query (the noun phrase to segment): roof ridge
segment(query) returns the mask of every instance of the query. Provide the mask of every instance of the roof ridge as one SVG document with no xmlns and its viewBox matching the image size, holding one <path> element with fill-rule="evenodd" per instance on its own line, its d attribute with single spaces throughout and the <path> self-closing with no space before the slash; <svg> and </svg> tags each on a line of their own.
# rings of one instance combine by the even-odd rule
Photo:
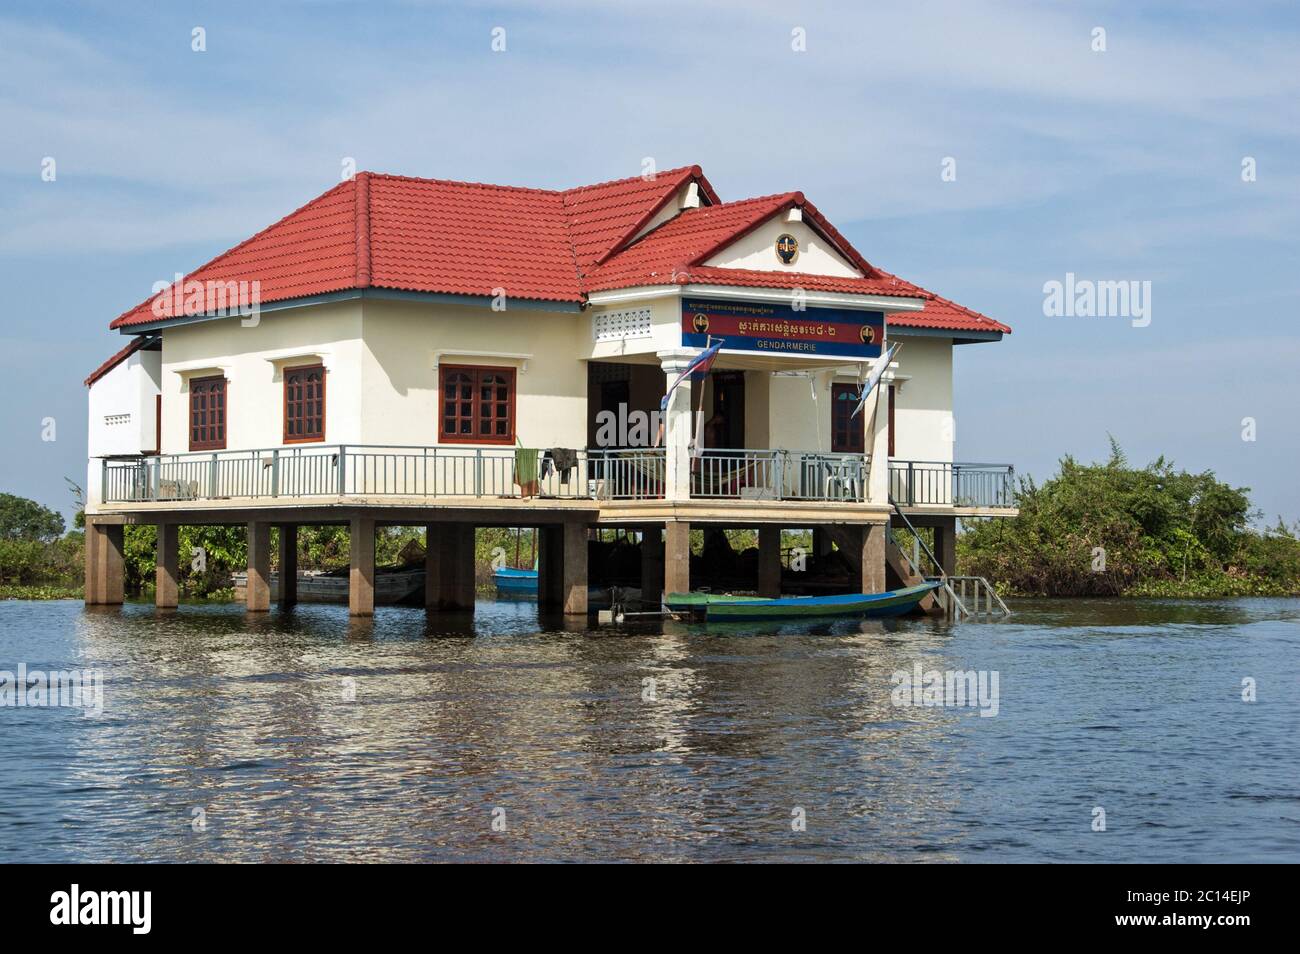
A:
<svg viewBox="0 0 1300 954">
<path fill-rule="evenodd" d="M 562 196 L 566 190 L 472 181 L 411 176 L 367 171 L 358 175 L 364 174 L 376 179 L 450 186 L 460 186 L 464 187 Z"/>
<path fill-rule="evenodd" d="M 674 173 L 668 181 L 669 188 L 665 189 L 661 198 L 615 240 L 592 264 L 592 268 L 598 267 L 634 241 L 637 235 L 667 204 L 688 179 L 693 180 L 698 177 L 702 177 L 702 169 L 696 165 L 675 170 L 669 170 L 656 175 L 655 182 L 661 176 L 668 177 Z M 609 185 L 635 181 L 635 177 L 602 184 Z M 585 188 L 597 188 L 593 186 L 580 188 L 569 191 L 581 194 Z M 569 192 L 565 192 L 564 204 L 567 209 L 569 203 Z"/>
<path fill-rule="evenodd" d="M 806 201 L 804 194 L 800 191 L 789 191 L 769 194 L 769 195 L 749 197 L 742 199 L 721 202 L 713 206 L 700 208 L 709 208 L 718 209 L 760 202 L 770 202 L 778 199 L 785 200 L 794 200 L 797 204 Z"/>
<path fill-rule="evenodd" d="M 656 181 L 660 177 L 676 175 L 683 178 L 686 173 L 695 176 L 703 176 L 702 166 L 696 164 L 655 172 L 648 180 L 644 174 L 580 185 L 561 191 L 565 193 L 578 192 L 584 190 L 624 184 L 639 180 L 651 182 Z"/>
<path fill-rule="evenodd" d="M 357 175 L 354 191 L 354 225 L 356 248 L 355 270 L 357 286 L 361 288 L 370 287 L 372 278 L 371 257 L 372 252 L 370 222 L 369 172 L 362 172 Z"/>
</svg>

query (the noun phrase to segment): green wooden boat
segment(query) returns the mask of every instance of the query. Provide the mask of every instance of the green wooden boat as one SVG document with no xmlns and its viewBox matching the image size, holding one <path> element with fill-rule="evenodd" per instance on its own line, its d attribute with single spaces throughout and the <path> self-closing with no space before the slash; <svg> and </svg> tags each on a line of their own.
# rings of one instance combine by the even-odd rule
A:
<svg viewBox="0 0 1300 954">
<path fill-rule="evenodd" d="M 664 602 L 671 609 L 677 597 L 692 597 L 679 603 L 685 613 L 698 614 L 700 604 L 706 621 L 741 621 L 792 620 L 833 617 L 875 618 L 898 616 L 910 612 L 928 595 L 941 585 L 933 580 L 925 583 L 903 589 L 872 594 L 851 594 L 828 596 L 788 597 L 775 599 L 717 596 L 710 594 L 671 594 Z"/>
<path fill-rule="evenodd" d="M 705 620 L 708 607 L 715 604 L 739 602 L 766 602 L 767 598 L 754 596 L 738 596 L 726 594 L 696 592 L 670 593 L 663 598 L 663 605 L 673 616 Z"/>
</svg>

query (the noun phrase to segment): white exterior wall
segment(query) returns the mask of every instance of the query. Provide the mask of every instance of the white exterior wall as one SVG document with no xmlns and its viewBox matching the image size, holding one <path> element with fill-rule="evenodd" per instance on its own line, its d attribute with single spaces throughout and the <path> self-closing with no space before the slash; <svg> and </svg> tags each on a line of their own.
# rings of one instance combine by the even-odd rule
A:
<svg viewBox="0 0 1300 954">
<path fill-rule="evenodd" d="M 88 504 L 99 504 L 101 495 L 101 457 L 138 455 L 156 449 L 156 402 L 161 374 L 161 351 L 135 351 L 90 386 L 88 396 L 88 469 L 86 491 Z"/>
<path fill-rule="evenodd" d="M 644 361 L 660 352 L 681 348 L 681 310 L 680 297 L 672 296 L 628 300 L 607 305 L 592 306 L 580 316 L 574 344 L 575 352 L 596 358 L 614 360 L 638 356 Z M 650 335 L 613 341 L 597 341 L 596 336 L 601 317 L 622 312 L 635 312 L 644 309 L 650 310 Z"/>
<path fill-rule="evenodd" d="M 831 393 L 829 382 L 837 380 L 834 370 L 772 375 L 769 389 L 769 438 L 773 447 L 792 450 L 829 451 L 831 447 Z M 853 381 L 854 377 L 843 377 L 838 380 Z"/>
<path fill-rule="evenodd" d="M 163 454 L 189 453 L 189 379 L 222 374 L 227 378 L 227 450 L 281 447 L 283 435 L 283 367 L 321 363 L 326 367 L 326 443 L 361 443 L 363 436 L 360 395 L 362 388 L 362 312 L 359 300 L 262 313 L 259 324 L 245 328 L 238 317 L 164 328 L 162 357 L 163 419 Z"/>
<path fill-rule="evenodd" d="M 861 277 L 861 272 L 838 254 L 828 242 L 802 221 L 788 222 L 783 213 L 766 222 L 706 261 L 704 265 L 728 268 L 793 272 L 841 277 Z M 784 265 L 775 253 L 775 240 L 783 233 L 793 235 L 799 242 L 799 254 L 791 265 Z"/>
<path fill-rule="evenodd" d="M 574 345 L 580 333 L 588 336 L 590 325 L 585 314 L 519 309 L 494 312 L 485 308 L 400 302 L 366 302 L 364 313 L 361 416 L 365 443 L 431 445 L 439 443 L 439 364 L 505 367 L 516 368 L 516 434 L 524 447 L 585 447 L 587 436 L 587 373 L 584 359 L 591 351 L 589 339 L 582 350 Z"/>
<path fill-rule="evenodd" d="M 934 337 L 906 337 L 899 335 L 894 340 L 903 342 L 895 373 L 895 459 L 952 462 L 954 440 L 952 370 L 952 340 Z M 832 383 L 857 383 L 857 376 L 829 370 L 798 375 L 778 375 L 771 378 L 769 403 L 771 411 L 769 432 L 773 446 L 790 449 L 830 451 Z M 877 413 L 883 422 L 887 421 L 887 391 L 881 391 Z M 874 401 L 869 401 L 864 413 L 870 415 Z"/>
<path fill-rule="evenodd" d="M 897 360 L 899 381 L 895 381 L 895 458 L 904 460 L 952 462 L 954 442 L 952 368 L 953 346 L 951 339 L 924 336 L 908 337 L 898 336 L 903 344 Z"/>
<path fill-rule="evenodd" d="M 586 358 L 598 357 L 659 366 L 657 353 L 680 349 L 679 299 L 664 297 L 591 308 L 581 313 L 517 309 L 497 312 L 477 307 L 398 301 L 353 301 L 266 312 L 256 327 L 243 327 L 237 317 L 165 329 L 162 352 L 137 352 L 90 388 L 90 457 L 153 450 L 153 394 L 163 393 L 163 454 L 188 453 L 188 380 L 221 372 L 228 380 L 227 449 L 282 447 L 283 368 L 320 362 L 327 368 L 326 444 L 431 446 L 438 443 L 439 364 L 504 366 L 516 368 L 516 431 L 524 446 L 584 447 L 589 433 Z M 849 364 L 776 376 L 763 369 L 746 371 L 747 446 L 830 451 L 831 382 L 858 380 Z M 907 337 L 899 359 L 895 420 L 896 458 L 952 461 L 952 342 L 946 338 Z M 593 314 L 637 306 L 651 309 L 651 334 L 641 340 L 594 342 Z M 138 424 L 105 426 L 104 416 L 128 412 Z M 98 494 L 98 460 L 91 461 L 90 493 Z"/>
<path fill-rule="evenodd" d="M 584 354 L 575 349 L 576 331 L 589 328 L 585 315 L 520 309 L 501 313 L 473 307 L 389 301 L 352 301 L 263 313 L 257 327 L 242 327 L 237 318 L 183 325 L 163 331 L 163 454 L 188 453 L 188 380 L 222 373 L 227 379 L 227 450 L 279 447 L 283 442 L 283 368 L 322 362 L 326 369 L 326 444 L 437 445 L 438 441 L 439 363 L 511 367 L 516 369 L 516 431 L 525 445 L 583 447 L 586 441 L 587 381 Z"/>
</svg>

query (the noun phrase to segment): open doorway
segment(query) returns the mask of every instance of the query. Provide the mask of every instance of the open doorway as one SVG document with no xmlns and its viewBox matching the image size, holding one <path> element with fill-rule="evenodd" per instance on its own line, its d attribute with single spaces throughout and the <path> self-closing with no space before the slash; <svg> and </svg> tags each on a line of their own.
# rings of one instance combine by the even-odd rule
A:
<svg viewBox="0 0 1300 954">
<path fill-rule="evenodd" d="M 743 449 L 745 445 L 745 376 L 743 371 L 721 371 L 712 373 L 712 415 L 706 425 L 705 447 L 713 449 Z"/>
</svg>

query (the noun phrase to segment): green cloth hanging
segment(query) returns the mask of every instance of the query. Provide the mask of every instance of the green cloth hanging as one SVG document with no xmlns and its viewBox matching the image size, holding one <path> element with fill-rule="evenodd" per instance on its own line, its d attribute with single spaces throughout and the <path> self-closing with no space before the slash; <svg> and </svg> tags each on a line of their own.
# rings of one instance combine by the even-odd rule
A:
<svg viewBox="0 0 1300 954">
<path fill-rule="evenodd" d="M 536 485 L 538 479 L 539 457 L 539 450 L 532 448 L 517 447 L 515 453 L 515 482 L 523 489 Z"/>
</svg>

